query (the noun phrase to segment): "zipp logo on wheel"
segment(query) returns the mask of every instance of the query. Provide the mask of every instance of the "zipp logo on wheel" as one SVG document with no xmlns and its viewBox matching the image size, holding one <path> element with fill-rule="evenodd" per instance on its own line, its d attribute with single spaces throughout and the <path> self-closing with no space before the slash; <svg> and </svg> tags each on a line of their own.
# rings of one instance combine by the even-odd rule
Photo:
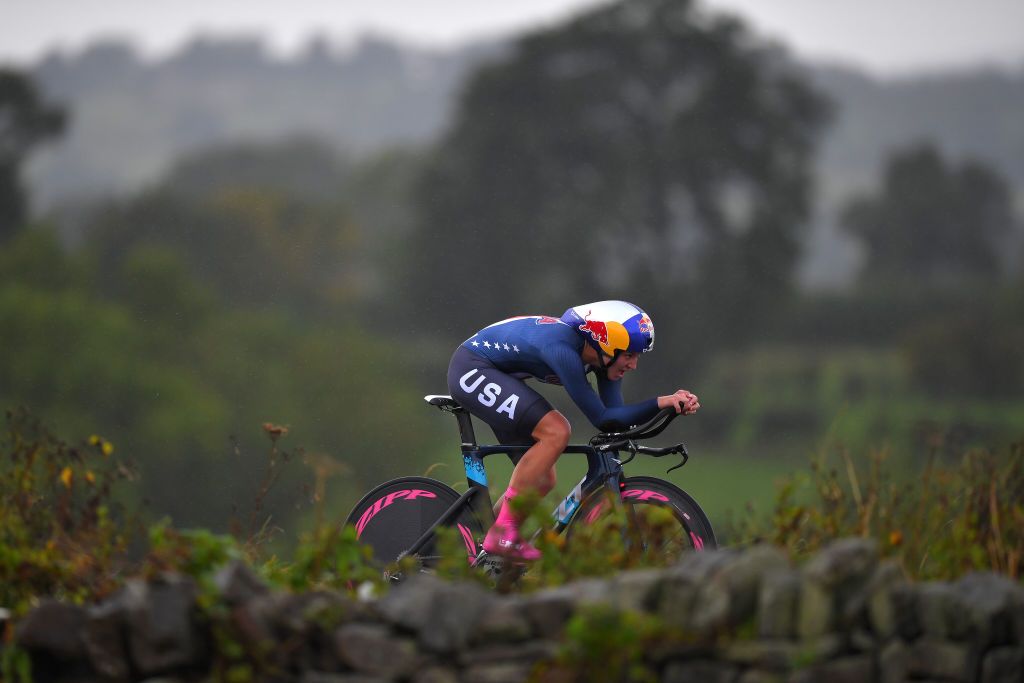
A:
<svg viewBox="0 0 1024 683">
<path fill-rule="evenodd" d="M 429 491 L 418 489 L 408 489 L 393 492 L 379 499 L 368 509 L 363 514 L 356 524 L 356 530 L 357 538 L 359 538 L 367 524 L 383 509 L 388 507 L 396 501 L 400 499 L 411 500 L 418 498 L 436 498 L 435 494 Z"/>
</svg>

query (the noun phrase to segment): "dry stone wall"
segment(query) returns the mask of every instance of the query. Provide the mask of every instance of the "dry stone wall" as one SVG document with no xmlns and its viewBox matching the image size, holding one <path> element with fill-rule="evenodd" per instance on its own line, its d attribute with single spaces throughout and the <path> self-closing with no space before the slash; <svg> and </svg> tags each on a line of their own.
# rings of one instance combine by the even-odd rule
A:
<svg viewBox="0 0 1024 683">
<path fill-rule="evenodd" d="M 416 576 L 377 599 L 360 600 L 334 592 L 295 594 L 271 590 L 242 564 L 231 565 L 217 574 L 213 607 L 190 579 L 170 574 L 149 582 L 130 581 L 125 589 L 100 604 L 82 607 L 46 601 L 15 625 L 13 645 L 30 656 L 35 681 L 98 682 L 224 680 L 291 681 L 306 683 L 474 683 L 656 680 L 674 683 L 764 683 L 945 681 L 949 682 L 1024 683 L 1024 588 L 1005 577 L 987 573 L 970 574 L 954 582 L 909 583 L 896 565 L 881 561 L 871 541 L 848 539 L 835 542 L 801 567 L 793 567 L 779 550 L 765 546 L 690 554 L 670 569 L 626 572 L 610 579 L 588 580 L 527 595 L 499 596 L 476 584 L 446 582 L 429 575 Z"/>
</svg>

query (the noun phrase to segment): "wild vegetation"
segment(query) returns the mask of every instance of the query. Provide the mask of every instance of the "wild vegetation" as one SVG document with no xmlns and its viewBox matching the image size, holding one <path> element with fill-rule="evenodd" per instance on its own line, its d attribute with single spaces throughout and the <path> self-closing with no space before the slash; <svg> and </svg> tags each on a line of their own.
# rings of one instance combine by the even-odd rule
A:
<svg viewBox="0 0 1024 683">
<path fill-rule="evenodd" d="M 328 588 L 342 591 L 387 590 L 381 569 L 371 563 L 367 549 L 359 545 L 353 529 L 322 516 L 288 553 L 276 552 L 267 541 L 263 500 L 276 481 L 275 469 L 282 455 L 280 427 L 267 424 L 266 476 L 252 495 L 252 511 L 234 524 L 235 534 L 177 528 L 168 518 L 147 526 L 134 511 L 117 502 L 117 488 L 133 486 L 134 470 L 109 441 L 95 434 L 76 447 L 57 438 L 30 414 L 9 412 L 0 448 L 0 603 L 18 616 L 46 596 L 79 603 L 98 600 L 114 592 L 128 578 L 175 570 L 195 578 L 209 595 L 214 596 L 213 576 L 231 560 L 244 561 L 273 586 L 298 591 Z M 907 576 L 923 579 L 952 579 L 969 571 L 990 570 L 1021 579 L 1024 517 L 1024 451 L 1018 444 L 1006 452 L 970 451 L 951 461 L 934 455 L 921 478 L 909 480 L 893 470 L 885 453 L 873 453 L 868 468 L 859 467 L 845 450 L 823 456 L 782 483 L 772 515 L 749 514 L 735 521 L 729 533 L 732 543 L 770 542 L 787 548 L 798 563 L 838 536 L 875 538 L 883 554 L 898 559 Z M 546 531 L 550 520 L 532 500 L 526 502 L 534 508 L 526 527 L 541 532 L 536 540 L 545 557 L 525 573 L 507 572 L 494 576 L 469 566 L 456 533 L 441 535 L 442 559 L 435 572 L 444 577 L 476 580 L 499 591 L 531 591 L 581 578 L 612 575 L 624 569 L 661 566 L 679 558 L 645 551 L 639 544 L 623 545 L 622 538 L 633 527 L 623 514 L 608 513 L 592 524 L 577 525 L 567 537 Z M 655 510 L 645 517 L 646 539 L 671 536 L 674 521 Z M 393 569 L 418 571 L 410 558 Z"/>
<path fill-rule="evenodd" d="M 431 144 L 355 158 L 312 134 L 207 147 L 197 138 L 169 171 L 121 195 L 85 198 L 57 219 L 29 214 L 29 157 L 80 117 L 130 115 L 117 97 L 117 78 L 92 91 L 89 109 L 53 103 L 24 74 L 4 70 L 0 92 L 0 408 L 12 410 L 2 457 L 4 606 L 19 609 L 35 596 L 101 594 L 129 571 L 176 567 L 199 573 L 236 554 L 285 586 L 344 585 L 367 570 L 350 536 L 336 525 L 363 491 L 382 480 L 439 466 L 439 477 L 460 481 L 454 426 L 429 412 L 418 397 L 443 391 L 444 370 L 453 347 L 481 325 L 521 312 L 553 313 L 584 300 L 624 297 L 644 304 L 658 321 L 658 344 L 625 388 L 634 399 L 686 385 L 701 395 L 703 409 L 682 428 L 696 456 L 680 476 L 716 522 L 755 498 L 754 517 L 735 522 L 729 541 L 770 538 L 800 553 L 836 533 L 874 535 L 917 576 L 945 576 L 984 566 L 1019 577 L 1020 451 L 1009 448 L 1024 435 L 1024 308 L 1021 264 L 1024 233 L 1014 205 L 1015 169 L 990 158 L 967 161 L 949 156 L 945 138 L 894 147 L 842 215 L 845 234 L 863 248 L 863 278 L 840 292 L 801 291 L 796 285 L 819 180 L 815 154 L 845 122 L 814 79 L 731 17 L 702 18 L 694 2 L 615 3 L 521 39 L 467 79 L 444 134 Z M 635 565 L 639 558 L 615 554 L 601 536 L 577 539 L 578 560 L 538 568 L 528 580 L 540 583 Z M 231 80 L 239 74 L 185 59 L 168 67 Z M 100 73 L 125 75 L 126 55 L 99 51 Z M 818 450 L 844 459 L 793 477 Z M 62 435 L 98 435 L 72 447 L 51 436 L 30 413 Z M 579 441 L 588 436 L 584 419 L 568 407 Z M 772 513 L 771 479 L 788 475 Z M 577 550 L 542 536 L 556 555 Z M 53 61 L 44 68 L 55 79 L 64 67 Z"/>
</svg>

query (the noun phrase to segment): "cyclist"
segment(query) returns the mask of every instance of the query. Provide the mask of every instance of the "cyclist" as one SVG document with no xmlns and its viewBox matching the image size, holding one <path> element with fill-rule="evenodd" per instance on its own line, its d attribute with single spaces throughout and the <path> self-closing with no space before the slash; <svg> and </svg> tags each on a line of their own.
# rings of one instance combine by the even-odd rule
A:
<svg viewBox="0 0 1024 683">
<path fill-rule="evenodd" d="M 549 384 L 560 384 L 595 427 L 606 431 L 644 422 L 664 408 L 673 406 L 678 413 L 692 414 L 700 407 L 697 396 L 685 389 L 634 404 L 623 404 L 620 379 L 637 367 L 639 355 L 652 349 L 655 335 L 652 319 L 639 307 L 623 301 L 611 300 L 571 307 L 559 318 L 547 316 L 523 316 L 507 319 L 484 328 L 462 343 L 453 355 L 448 372 L 448 384 L 452 397 L 472 414 L 488 424 L 502 444 L 533 444 L 517 461 L 495 522 L 482 544 L 486 552 L 524 561 L 538 559 L 541 553 L 518 535 L 521 516 L 513 513 L 510 503 L 518 495 L 531 490 L 546 495 L 556 484 L 554 464 L 569 442 L 571 431 L 569 421 L 542 396 L 522 381 L 532 377 Z M 596 394 L 586 377 L 592 371 L 596 377 Z"/>
</svg>

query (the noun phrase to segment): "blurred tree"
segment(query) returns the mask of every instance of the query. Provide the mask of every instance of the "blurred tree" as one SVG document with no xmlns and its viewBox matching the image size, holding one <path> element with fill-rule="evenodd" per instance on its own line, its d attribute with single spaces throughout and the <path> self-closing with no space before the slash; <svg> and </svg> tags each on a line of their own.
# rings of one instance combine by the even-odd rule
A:
<svg viewBox="0 0 1024 683">
<path fill-rule="evenodd" d="M 118 278 L 120 299 L 142 325 L 142 332 L 147 338 L 148 355 L 162 363 L 192 361 L 192 339 L 223 306 L 212 290 L 194 277 L 181 253 L 166 246 L 139 246 L 129 252 L 121 264 Z"/>
<path fill-rule="evenodd" d="M 90 248 L 97 260 L 106 292 L 118 297 L 127 283 L 120 281 L 121 263 L 136 247 L 157 246 L 172 249 L 179 253 L 193 275 L 224 298 L 227 303 L 268 306 L 283 305 L 302 311 L 321 311 L 327 304 L 344 304 L 354 297 L 359 286 L 351 265 L 359 235 L 341 207 L 297 201 L 283 193 L 265 187 L 229 186 L 214 189 L 209 195 L 195 197 L 163 187 L 125 202 L 110 203 L 96 213 L 87 229 Z"/>
<path fill-rule="evenodd" d="M 87 288 L 93 286 L 92 275 L 86 263 L 79 259 L 71 258 L 62 248 L 56 233 L 44 225 L 30 230 L 25 230 L 12 237 L 0 251 L 0 284 L 18 284 L 36 289 L 53 291 L 75 288 Z"/>
<path fill-rule="evenodd" d="M 1015 226 L 1012 197 L 1005 180 L 993 169 L 979 162 L 966 162 L 958 167 L 947 164 L 932 143 L 922 143 L 892 153 L 884 171 L 882 185 L 877 194 L 855 197 L 841 212 L 841 226 L 862 242 L 867 256 L 860 276 L 867 282 L 879 280 L 929 285 L 954 285 L 967 279 L 994 280 L 1000 275 L 1000 250 Z"/>
<path fill-rule="evenodd" d="M 332 198 L 348 176 L 350 163 L 339 154 L 328 141 L 307 136 L 298 136 L 266 143 L 243 143 L 205 148 L 179 160 L 160 184 L 169 191 L 193 198 L 205 198 L 240 187 L 271 190 L 305 202 L 323 202 Z"/>
<path fill-rule="evenodd" d="M 5 241 L 24 224 L 27 218 L 28 201 L 20 179 L 21 166 L 31 149 L 40 143 L 61 133 L 65 123 L 65 115 L 62 109 L 43 104 L 32 81 L 25 75 L 13 70 L 0 68 L 0 241 Z"/>
<path fill-rule="evenodd" d="M 339 196 L 349 209 L 360 232 L 360 259 L 354 264 L 362 290 L 360 319 L 377 329 L 405 332 L 407 327 L 401 314 L 412 292 L 403 289 L 404 282 L 400 274 L 408 272 L 411 258 L 410 235 L 414 234 L 416 222 L 415 189 L 427 156 L 422 150 L 398 146 L 364 159 L 353 167 L 353 171 L 339 190 Z"/>
<path fill-rule="evenodd" d="M 752 315 L 769 311 L 774 300 L 787 291 L 799 249 L 800 227 L 808 212 L 809 160 L 815 138 L 829 106 L 786 61 L 779 49 L 761 45 L 736 18 L 705 14 L 690 0 L 632 0 L 603 6 L 561 26 L 520 39 L 511 56 L 479 71 L 463 92 L 455 123 L 439 146 L 417 195 L 422 218 L 417 247 L 416 287 L 431 296 L 416 298 L 417 308 L 436 323 L 468 315 L 481 322 L 517 311 L 556 312 L 551 307 L 611 296 L 635 299 L 657 314 L 683 305 L 702 333 L 690 346 L 752 327 Z"/>
<path fill-rule="evenodd" d="M 368 487 L 398 473 L 423 471 L 435 456 L 445 426 L 419 399 L 423 392 L 412 386 L 417 361 L 405 344 L 391 344 L 350 319 L 308 321 L 290 307 L 223 305 L 222 300 L 191 273 L 186 256 L 171 247 L 138 245 L 123 255 L 106 276 L 119 283 L 116 302 L 99 296 L 84 255 L 64 252 L 51 234 L 34 229 L 19 234 L 0 257 L 0 410 L 24 405 L 66 434 L 103 434 L 139 463 L 142 479 L 132 493 L 147 500 L 154 515 L 172 515 L 177 522 L 225 528 L 233 505 L 245 506 L 256 492 L 266 464 L 268 445 L 259 425 L 271 421 L 292 427 L 290 448 L 299 445 L 342 461 L 348 476 L 331 484 L 330 511 L 339 515 Z M 296 462 L 267 503 L 278 525 L 294 528 L 297 507 L 309 503 L 300 486 L 309 472 Z M 399 416 L 403 429 L 393 429 Z"/>
<path fill-rule="evenodd" d="M 1024 323 L 995 318 L 990 311 L 983 310 L 961 315 L 954 314 L 937 316 L 913 325 L 905 332 L 901 349 L 907 359 L 912 378 L 916 384 L 933 395 L 969 397 L 1019 397 L 1024 377 Z"/>
</svg>

